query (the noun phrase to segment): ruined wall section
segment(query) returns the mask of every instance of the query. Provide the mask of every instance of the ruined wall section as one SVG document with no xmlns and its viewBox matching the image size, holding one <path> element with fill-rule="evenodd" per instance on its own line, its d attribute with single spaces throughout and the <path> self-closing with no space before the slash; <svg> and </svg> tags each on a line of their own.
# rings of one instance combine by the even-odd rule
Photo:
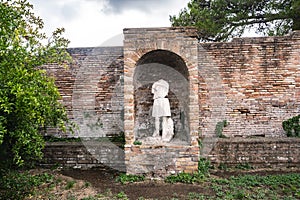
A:
<svg viewBox="0 0 300 200">
<path fill-rule="evenodd" d="M 300 108 L 300 30 L 284 37 L 239 38 L 227 43 L 203 43 L 199 44 L 199 84 L 200 128 L 203 134 L 207 136 L 211 136 L 215 135 L 215 128 L 217 123 L 226 119 L 229 124 L 223 131 L 224 134 L 231 137 L 236 136 L 283 136 L 284 132 L 281 125 L 282 121 L 299 114 Z"/>
<path fill-rule="evenodd" d="M 51 76 L 55 77 L 56 83 L 62 97 L 62 102 L 66 107 L 69 117 L 78 124 L 79 129 L 74 136 L 69 134 L 66 136 L 93 137 L 100 137 L 109 135 L 118 134 L 123 130 L 122 118 L 123 112 L 123 85 L 122 81 L 123 77 L 123 47 L 97 47 L 93 48 L 69 48 L 68 51 L 73 59 L 72 63 L 66 67 L 55 65 L 55 64 L 43 66 Z M 57 130 L 49 130 L 46 134 L 57 134 Z"/>
<path fill-rule="evenodd" d="M 300 138 L 246 138 L 248 139 L 240 138 L 231 138 L 229 139 L 221 139 L 217 142 L 212 151 L 209 157 L 212 165 L 216 167 L 231 168 L 237 168 L 243 166 L 247 166 L 257 168 L 276 168 L 280 169 L 285 168 L 299 168 L 300 164 Z"/>
</svg>

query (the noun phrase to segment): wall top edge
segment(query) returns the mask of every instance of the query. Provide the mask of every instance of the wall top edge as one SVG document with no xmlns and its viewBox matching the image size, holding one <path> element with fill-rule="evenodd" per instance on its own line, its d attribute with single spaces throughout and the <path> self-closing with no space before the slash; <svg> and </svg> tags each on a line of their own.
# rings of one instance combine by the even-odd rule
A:
<svg viewBox="0 0 300 200">
<path fill-rule="evenodd" d="M 93 47 L 68 47 L 67 49 L 72 51 L 73 50 L 79 50 L 77 49 L 83 50 L 87 50 L 102 49 L 123 49 L 123 46 L 97 46 Z"/>
<path fill-rule="evenodd" d="M 234 44 L 238 44 L 242 45 L 251 44 L 260 44 L 260 45 L 268 43 L 272 43 L 285 42 L 293 40 L 294 41 L 300 42 L 300 30 L 296 30 L 298 31 L 294 31 L 289 34 L 282 36 L 274 36 L 248 37 L 242 37 L 234 38 L 230 41 L 222 42 L 200 42 L 199 45 L 208 46 L 220 44 L 229 44 L 227 45 Z"/>
<path fill-rule="evenodd" d="M 135 28 L 125 28 L 124 27 L 123 32 L 126 36 L 126 34 L 142 34 L 146 32 L 148 33 L 155 32 L 187 32 L 191 33 L 192 31 L 196 36 L 197 34 L 197 29 L 194 27 L 186 26 L 188 27 L 153 27 Z"/>
</svg>

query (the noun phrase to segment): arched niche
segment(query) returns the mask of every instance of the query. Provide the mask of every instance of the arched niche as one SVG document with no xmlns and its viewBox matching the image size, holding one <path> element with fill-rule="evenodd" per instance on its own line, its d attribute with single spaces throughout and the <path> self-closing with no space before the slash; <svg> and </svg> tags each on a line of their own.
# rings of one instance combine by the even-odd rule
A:
<svg viewBox="0 0 300 200">
<path fill-rule="evenodd" d="M 134 94 L 134 114 L 135 128 L 134 132 L 136 140 L 143 140 L 144 138 L 151 137 L 154 131 L 154 119 L 152 116 L 153 94 L 151 92 L 151 88 L 153 83 L 161 79 L 166 80 L 169 84 L 169 92 L 167 98 L 169 99 L 170 103 L 172 118 L 174 122 L 174 137 L 171 143 L 183 143 L 185 144 L 190 142 L 189 111 L 189 73 L 185 61 L 177 54 L 171 51 L 158 49 L 149 52 L 143 55 L 137 62 L 135 68 L 133 78 Z"/>
</svg>

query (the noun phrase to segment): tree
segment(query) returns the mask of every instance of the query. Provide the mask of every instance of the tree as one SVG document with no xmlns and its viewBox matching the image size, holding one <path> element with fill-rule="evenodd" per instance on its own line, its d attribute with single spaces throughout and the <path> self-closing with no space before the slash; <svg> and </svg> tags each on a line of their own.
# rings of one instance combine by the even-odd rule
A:
<svg viewBox="0 0 300 200">
<path fill-rule="evenodd" d="M 0 103 L 0 162 L 11 157 L 14 164 L 21 165 L 30 158 L 41 158 L 44 145 L 44 141 L 40 131 L 47 127 L 58 127 L 65 131 L 68 121 L 66 112 L 60 101 L 60 95 L 58 90 L 54 83 L 54 79 L 47 76 L 46 72 L 39 67 L 46 63 L 62 63 L 70 58 L 66 51 L 69 41 L 62 37 L 63 29 L 57 29 L 49 39 L 42 33 L 43 23 L 41 19 L 33 14 L 33 6 L 25 0 L 18 0 L 14 1 L 6 0 L 0 0 Z"/>
<path fill-rule="evenodd" d="M 292 30 L 300 30 L 300 0 L 192 0 L 188 3 L 187 7 L 180 11 L 179 15 L 170 16 L 170 21 L 173 26 L 195 26 L 198 30 L 198 36 L 201 41 L 227 41 L 234 37 L 239 37 L 248 29 L 255 29 L 256 33 L 260 33 L 264 35 L 282 35 L 286 34 Z"/>
</svg>

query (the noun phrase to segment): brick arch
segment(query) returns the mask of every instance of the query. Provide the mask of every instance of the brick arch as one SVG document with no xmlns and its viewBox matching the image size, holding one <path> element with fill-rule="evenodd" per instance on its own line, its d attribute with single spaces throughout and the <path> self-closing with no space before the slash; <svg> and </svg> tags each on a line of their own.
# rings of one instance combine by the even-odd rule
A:
<svg viewBox="0 0 300 200">
<path fill-rule="evenodd" d="M 198 42 L 192 33 L 193 33 L 194 29 L 173 29 L 165 28 L 153 29 L 149 29 L 124 29 L 124 104 L 125 108 L 124 115 L 124 123 L 126 142 L 129 145 L 133 144 L 135 137 L 135 124 L 135 115 L 134 82 L 134 75 L 136 67 L 141 63 L 151 62 L 154 60 L 159 63 L 171 63 L 171 61 L 164 61 L 163 58 L 156 58 L 155 54 L 163 53 L 168 54 L 174 54 L 179 58 L 180 62 L 185 63 L 186 68 L 184 72 L 181 72 L 188 81 L 188 108 L 190 112 L 188 113 L 190 131 L 189 129 L 190 142 L 193 146 L 198 144 L 197 140 L 199 128 L 199 116 L 198 93 L 198 51 L 197 46 Z M 145 61 L 144 57 L 150 54 L 153 55 Z M 174 63 L 173 66 L 177 66 Z"/>
<path fill-rule="evenodd" d="M 190 172 L 197 171 L 199 152 L 198 142 L 199 124 L 198 84 L 198 48 L 197 50 L 198 41 L 196 37 L 196 29 L 192 28 L 170 28 L 152 28 L 124 29 L 124 124 L 125 138 L 126 142 L 125 149 L 126 172 L 135 174 L 140 173 L 170 174 L 172 170 L 175 173 L 182 171 Z M 143 82 L 141 83 L 137 82 L 138 78 L 135 74 L 139 71 L 138 67 L 145 66 L 141 72 L 150 68 L 153 64 L 168 67 L 172 70 L 178 73 L 187 82 L 186 89 L 182 89 L 188 94 L 184 97 L 187 103 L 186 107 L 187 123 L 183 125 L 189 128 L 187 132 L 188 141 L 182 143 L 157 141 L 152 144 L 143 142 L 141 146 L 134 145 L 134 141 L 139 139 L 139 123 L 138 118 L 144 116 L 139 116 L 138 102 L 147 104 L 139 107 L 144 108 L 149 112 L 149 108 L 152 104 L 146 100 L 138 101 L 137 96 L 141 96 L 151 99 L 148 92 L 154 81 L 148 83 Z M 174 95 L 173 105 L 176 110 L 180 105 L 177 93 L 170 91 L 170 96 Z M 170 86 L 177 85 L 171 83 Z M 156 56 L 160 54 L 165 56 Z M 185 66 L 181 69 L 179 66 Z M 176 59 L 180 64 L 176 63 Z M 145 92 L 145 94 L 140 93 Z"/>
<path fill-rule="evenodd" d="M 188 69 L 185 62 L 182 57 L 175 53 L 171 51 L 167 50 L 159 49 L 155 49 L 157 50 L 153 50 L 146 53 L 136 62 L 136 66 L 138 66 L 144 64 L 154 63 L 158 63 L 169 66 L 173 68 L 181 74 L 183 75 L 186 80 L 188 80 L 189 74 Z"/>
<path fill-rule="evenodd" d="M 174 123 L 174 130 L 175 134 L 173 142 L 185 142 L 190 143 L 189 124 L 189 73 L 185 61 L 178 55 L 170 51 L 158 49 L 146 53 L 137 61 L 133 76 L 134 94 L 134 105 L 135 135 L 136 139 L 146 138 L 153 135 L 154 129 L 154 119 L 151 114 L 153 102 L 153 95 L 151 91 L 152 84 L 156 81 L 163 79 L 169 83 L 170 87 L 167 98 L 169 99 L 171 107 L 171 117 Z"/>
</svg>

